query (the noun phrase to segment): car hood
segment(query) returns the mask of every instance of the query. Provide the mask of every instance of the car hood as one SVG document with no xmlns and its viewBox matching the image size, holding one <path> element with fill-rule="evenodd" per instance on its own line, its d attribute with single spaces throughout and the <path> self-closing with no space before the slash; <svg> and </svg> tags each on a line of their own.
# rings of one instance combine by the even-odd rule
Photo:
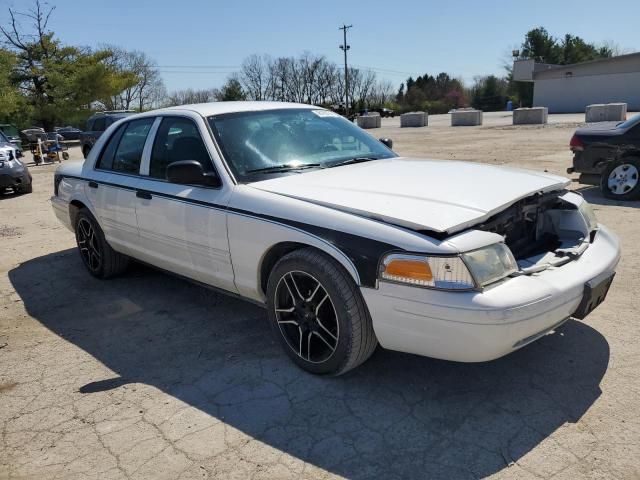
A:
<svg viewBox="0 0 640 480">
<path fill-rule="evenodd" d="M 550 174 L 518 169 L 469 162 L 405 158 L 400 157 L 313 171 L 306 171 L 278 178 L 249 184 L 253 188 L 314 203 L 412 229 L 451 233 L 462 230 L 491 216 L 519 200 L 536 193 L 562 189 L 570 183 L 568 179 Z"/>
</svg>

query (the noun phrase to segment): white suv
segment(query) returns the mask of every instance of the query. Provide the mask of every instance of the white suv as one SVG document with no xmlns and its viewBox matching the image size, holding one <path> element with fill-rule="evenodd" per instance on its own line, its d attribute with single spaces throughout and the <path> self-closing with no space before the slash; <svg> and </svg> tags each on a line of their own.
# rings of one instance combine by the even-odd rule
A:
<svg viewBox="0 0 640 480">
<path fill-rule="evenodd" d="M 567 191 L 568 180 L 549 174 L 472 163 L 397 157 L 387 141 L 379 141 L 335 113 L 307 105 L 264 102 L 225 102 L 169 108 L 131 116 L 112 125 L 98 141 L 85 162 L 60 166 L 55 177 L 54 212 L 76 235 L 79 251 L 90 274 L 103 279 L 124 271 L 130 257 L 265 306 L 272 325 L 285 350 L 298 365 L 314 373 L 341 374 L 364 362 L 377 346 L 466 363 L 501 357 L 552 331 L 570 317 L 583 318 L 605 298 L 620 256 L 617 236 L 597 222 L 589 205 L 578 194 Z"/>
</svg>

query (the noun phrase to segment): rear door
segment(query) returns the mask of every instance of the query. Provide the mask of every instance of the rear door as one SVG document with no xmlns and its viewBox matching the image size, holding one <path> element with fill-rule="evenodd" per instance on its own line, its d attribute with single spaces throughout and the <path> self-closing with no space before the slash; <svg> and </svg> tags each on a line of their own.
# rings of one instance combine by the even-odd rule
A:
<svg viewBox="0 0 640 480">
<path fill-rule="evenodd" d="M 173 162 L 183 160 L 195 160 L 201 163 L 206 172 L 216 172 L 211 158 L 215 151 L 203 120 L 186 116 L 171 115 L 162 117 L 150 150 L 149 161 L 141 170 L 142 175 L 137 187 L 136 208 L 140 240 L 145 246 L 142 259 L 152 264 L 187 277 L 230 291 L 236 291 L 228 244 L 225 207 L 229 200 L 231 189 L 227 184 L 217 188 L 169 183 L 166 179 L 166 167 Z"/>
<path fill-rule="evenodd" d="M 135 209 L 136 201 L 136 189 L 139 182 L 139 172 L 145 143 L 154 120 L 153 116 L 122 124 L 111 136 L 100 153 L 92 177 L 85 188 L 106 238 L 117 250 L 123 253 L 134 254 L 140 250 L 137 221 Z"/>
</svg>

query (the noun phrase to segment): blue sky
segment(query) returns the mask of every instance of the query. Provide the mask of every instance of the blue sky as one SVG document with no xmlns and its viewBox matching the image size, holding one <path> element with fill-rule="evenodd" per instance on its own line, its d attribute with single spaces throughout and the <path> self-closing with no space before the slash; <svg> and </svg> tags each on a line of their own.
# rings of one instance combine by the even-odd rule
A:
<svg viewBox="0 0 640 480">
<path fill-rule="evenodd" d="M 157 61 L 168 89 L 217 87 L 251 53 L 265 53 L 275 56 L 296 55 L 306 50 L 323 55 L 336 62 L 342 62 L 342 52 L 337 48 L 343 39 L 338 27 L 344 23 L 354 25 L 349 32 L 350 64 L 369 68 L 398 85 L 410 74 L 447 72 L 470 82 L 475 75 L 503 73 L 502 65 L 509 52 L 520 44 L 525 32 L 541 24 L 556 36 L 571 33 L 593 42 L 611 41 L 628 50 L 640 50 L 640 37 L 637 24 L 640 13 L 640 0 L 618 0 L 608 3 L 616 8 L 606 9 L 607 3 L 584 0 L 484 1 L 451 1 L 404 0 L 400 2 L 369 0 L 321 0 L 317 1 L 263 0 L 154 0 L 49 0 L 56 8 L 50 23 L 65 43 L 85 45 L 114 44 L 130 49 L 142 50 Z M 6 21 L 8 5 L 22 10 L 30 4 L 30 0 L 0 0 L 0 21 Z"/>
</svg>

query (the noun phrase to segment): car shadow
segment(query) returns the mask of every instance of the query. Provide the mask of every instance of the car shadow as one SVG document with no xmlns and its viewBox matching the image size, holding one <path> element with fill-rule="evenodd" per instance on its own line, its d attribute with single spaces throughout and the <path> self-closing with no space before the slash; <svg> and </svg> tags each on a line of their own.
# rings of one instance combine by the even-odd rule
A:
<svg viewBox="0 0 640 480">
<path fill-rule="evenodd" d="M 609 345 L 602 335 L 585 323 L 570 321 L 559 331 L 505 358 L 482 364 L 457 364 L 379 349 L 369 361 L 352 372 L 339 378 L 316 377 L 296 368 L 272 338 L 264 310 L 137 264 L 121 278 L 101 282 L 88 275 L 75 251 L 71 249 L 29 260 L 9 272 L 10 280 L 30 315 L 56 334 L 77 346 L 118 374 L 112 378 L 100 378 L 76 388 L 85 396 L 135 382 L 151 385 L 281 451 L 339 475 L 351 478 L 475 478 L 497 473 L 517 461 L 565 423 L 578 421 L 601 394 L 599 385 L 609 362 Z"/>
<path fill-rule="evenodd" d="M 624 201 L 605 198 L 599 188 L 595 186 L 584 186 L 574 190 L 581 194 L 590 203 L 595 205 L 610 206 L 618 206 L 634 208 L 640 208 L 640 201 Z"/>
</svg>

